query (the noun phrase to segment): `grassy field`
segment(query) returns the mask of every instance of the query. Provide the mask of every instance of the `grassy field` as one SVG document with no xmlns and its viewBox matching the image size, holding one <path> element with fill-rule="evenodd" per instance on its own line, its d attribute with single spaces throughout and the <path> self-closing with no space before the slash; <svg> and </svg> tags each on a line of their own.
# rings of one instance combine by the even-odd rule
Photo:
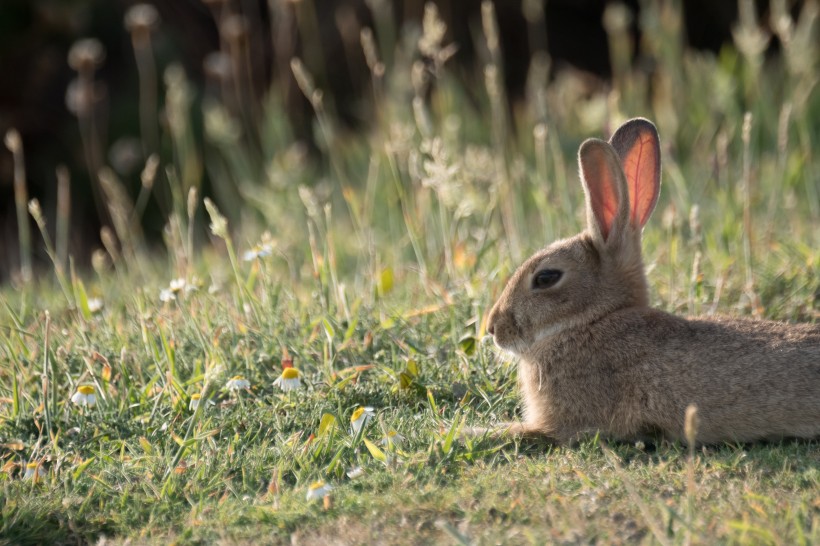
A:
<svg viewBox="0 0 820 546">
<path fill-rule="evenodd" d="M 681 314 L 721 313 L 808 322 L 820 321 L 820 110 L 817 2 L 808 2 L 799 20 L 774 19 L 781 51 L 764 56 L 766 36 L 749 16 L 735 29 L 735 44 L 715 55 L 682 49 L 679 12 L 671 2 L 648 5 L 641 17 L 643 63 L 633 63 L 623 12 L 615 8 L 606 13 L 615 75 L 611 86 L 565 71 L 547 83 L 547 58 L 535 56 L 526 99 L 506 109 L 492 11 L 485 7 L 480 49 L 485 69 L 466 80 L 448 69 L 449 50 L 432 10 L 421 29 L 405 28 L 395 41 L 362 39 L 373 73 L 372 128 L 352 134 L 335 122 L 332 98 L 319 92 L 300 60 L 291 65 L 317 114 L 315 128 L 323 159 L 313 163 L 290 134 L 276 93 L 260 105 L 262 122 L 250 128 L 214 98 L 198 102 L 179 68 L 165 71 L 169 155 L 160 162 L 153 195 L 171 212 L 163 253 L 149 252 L 133 222 L 142 201 L 124 197 L 120 180 L 105 173 L 115 230 L 87 273 L 63 266 L 49 240 L 34 244 L 56 264 L 33 281 L 18 280 L 0 292 L 0 543 L 181 543 L 503 543 L 820 544 L 820 443 L 712 446 L 691 452 L 678 444 L 606 444 L 593 439 L 574 447 L 555 447 L 543 442 L 459 438 L 460 429 L 517 418 L 516 363 L 498 352 L 484 333 L 487 314 L 508 276 L 527 253 L 583 227 L 583 197 L 573 156 L 584 137 L 603 136 L 627 118 L 642 115 L 657 122 L 664 153 L 661 201 L 645 232 L 644 247 L 654 306 Z M 215 181 L 215 204 L 199 199 L 203 170 Z M 290 365 L 298 369 L 300 385 L 286 392 L 277 381 Z M 191 127 L 204 118 L 205 144 L 198 146 Z M 396 51 L 385 65 L 378 48 Z M 418 64 L 419 49 L 431 62 Z"/>
</svg>

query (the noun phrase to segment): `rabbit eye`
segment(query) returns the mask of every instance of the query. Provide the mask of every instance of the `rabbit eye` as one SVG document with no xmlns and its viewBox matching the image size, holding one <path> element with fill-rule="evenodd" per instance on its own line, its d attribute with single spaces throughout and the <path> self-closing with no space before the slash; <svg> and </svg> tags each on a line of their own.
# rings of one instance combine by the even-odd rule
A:
<svg viewBox="0 0 820 546">
<path fill-rule="evenodd" d="M 543 289 L 553 287 L 561 278 L 563 273 L 559 270 L 550 269 L 546 269 L 537 272 L 533 278 L 532 285 L 533 289 Z"/>
</svg>

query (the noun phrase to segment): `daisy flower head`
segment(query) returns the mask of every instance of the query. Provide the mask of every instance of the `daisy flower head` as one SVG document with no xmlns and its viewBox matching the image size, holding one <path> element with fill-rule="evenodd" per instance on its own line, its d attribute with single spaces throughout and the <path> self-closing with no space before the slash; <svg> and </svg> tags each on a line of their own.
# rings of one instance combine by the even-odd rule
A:
<svg viewBox="0 0 820 546">
<path fill-rule="evenodd" d="M 357 466 L 347 471 L 346 474 L 350 480 L 355 479 L 363 475 L 364 474 L 364 470 L 361 466 Z"/>
<path fill-rule="evenodd" d="M 176 293 L 180 292 L 185 288 L 187 283 L 184 278 L 178 278 L 170 281 L 169 288 L 171 292 Z"/>
<path fill-rule="evenodd" d="M 282 391 L 287 392 L 300 388 L 302 385 L 299 370 L 293 367 L 289 367 L 284 369 L 281 375 L 275 380 L 273 384 L 279 387 Z"/>
<path fill-rule="evenodd" d="M 359 432 L 367 423 L 371 419 L 375 416 L 374 408 L 367 406 L 369 407 L 360 407 L 355 410 L 351 416 L 351 430 L 354 435 L 359 433 Z"/>
<path fill-rule="evenodd" d="M 392 430 L 387 433 L 387 435 L 382 439 L 381 444 L 387 446 L 400 444 L 404 440 L 404 436 L 400 434 L 393 430 Z"/>
<path fill-rule="evenodd" d="M 250 388 L 250 382 L 241 375 L 236 375 L 229 380 L 226 384 L 227 389 L 231 391 L 236 391 L 248 389 Z"/>
<path fill-rule="evenodd" d="M 46 473 L 45 469 L 38 463 L 33 461 L 26 464 L 23 479 L 27 480 L 32 478 L 35 482 L 40 478 L 45 477 Z"/>
<path fill-rule="evenodd" d="M 100 312 L 104 307 L 104 303 L 102 299 L 98 298 L 90 298 L 87 302 L 88 307 L 90 314 L 96 314 Z"/>
<path fill-rule="evenodd" d="M 75 405 L 86 406 L 90 407 L 96 405 L 96 399 L 94 387 L 90 385 L 80 385 L 75 393 L 72 395 L 71 400 Z"/>
<path fill-rule="evenodd" d="M 201 280 L 197 276 L 193 276 L 190 282 L 186 282 L 183 290 L 186 295 L 188 295 L 199 291 L 203 284 Z"/>
<path fill-rule="evenodd" d="M 201 399 L 201 394 L 199 393 L 195 393 L 191 395 L 189 404 L 189 408 L 191 411 L 195 411 L 198 407 Z"/>
<path fill-rule="evenodd" d="M 268 243 L 258 244 L 252 248 L 244 252 L 243 257 L 243 261 L 251 261 L 270 256 L 272 254 L 273 248 L 272 244 Z"/>
<path fill-rule="evenodd" d="M 175 293 L 169 289 L 161 289 L 159 296 L 160 301 L 167 303 L 175 300 L 176 298 Z"/>
<path fill-rule="evenodd" d="M 306 498 L 307 501 L 311 501 L 320 500 L 327 496 L 333 488 L 328 484 L 323 481 L 318 481 L 311 484 L 308 488 Z"/>
</svg>

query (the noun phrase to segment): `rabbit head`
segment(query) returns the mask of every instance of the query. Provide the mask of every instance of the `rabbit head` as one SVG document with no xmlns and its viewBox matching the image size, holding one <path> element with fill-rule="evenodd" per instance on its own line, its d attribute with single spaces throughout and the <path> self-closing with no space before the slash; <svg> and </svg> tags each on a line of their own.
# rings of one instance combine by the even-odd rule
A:
<svg viewBox="0 0 820 546">
<path fill-rule="evenodd" d="M 620 308 L 648 305 L 648 293 L 641 253 L 641 231 L 656 205 L 660 187 L 660 149 L 657 131 L 650 121 L 638 118 L 628 121 L 617 130 L 608 142 L 590 138 L 581 145 L 578 156 L 581 179 L 586 197 L 587 229 L 576 236 L 555 242 L 525 261 L 512 276 L 490 314 L 487 330 L 500 348 L 524 355 L 534 343 L 572 326 L 592 322 Z"/>
</svg>

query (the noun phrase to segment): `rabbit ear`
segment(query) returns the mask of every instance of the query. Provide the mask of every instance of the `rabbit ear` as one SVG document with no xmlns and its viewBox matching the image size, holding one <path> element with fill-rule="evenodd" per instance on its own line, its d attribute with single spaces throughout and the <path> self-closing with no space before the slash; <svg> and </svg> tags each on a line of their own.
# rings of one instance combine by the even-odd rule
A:
<svg viewBox="0 0 820 546">
<path fill-rule="evenodd" d="M 610 241 L 618 237 L 626 226 L 629 216 L 629 208 L 627 184 L 617 153 L 609 143 L 593 138 L 584 142 L 579 149 L 579 163 L 583 185 L 585 190 L 588 226 L 596 240 L 603 247 Z"/>
<path fill-rule="evenodd" d="M 627 121 L 615 131 L 609 142 L 618 154 L 627 182 L 630 206 L 629 220 L 631 225 L 638 229 L 645 225 L 657 203 L 660 189 L 660 150 L 658 133 L 654 125 L 646 119 L 638 118 Z"/>
</svg>

